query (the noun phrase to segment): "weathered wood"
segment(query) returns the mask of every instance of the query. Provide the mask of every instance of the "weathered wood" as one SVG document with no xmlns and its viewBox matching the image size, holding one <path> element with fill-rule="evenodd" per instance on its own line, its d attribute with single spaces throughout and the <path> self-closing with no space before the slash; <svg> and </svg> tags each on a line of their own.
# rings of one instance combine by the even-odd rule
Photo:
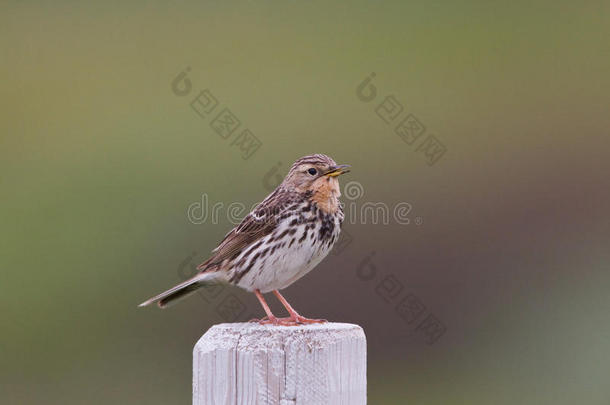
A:
<svg viewBox="0 0 610 405">
<path fill-rule="evenodd" d="M 193 357 L 193 405 L 315 405 L 319 404 L 346 405 L 366 405 L 366 340 L 363 330 L 358 325 L 339 323 L 329 323 L 288 327 L 280 326 L 260 325 L 256 323 L 218 324 L 209 329 L 195 345 Z"/>
</svg>

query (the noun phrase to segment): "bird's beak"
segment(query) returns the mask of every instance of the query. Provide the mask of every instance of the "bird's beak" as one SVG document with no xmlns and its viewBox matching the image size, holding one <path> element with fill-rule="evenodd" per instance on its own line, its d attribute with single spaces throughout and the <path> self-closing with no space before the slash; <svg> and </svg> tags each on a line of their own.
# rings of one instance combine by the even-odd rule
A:
<svg viewBox="0 0 610 405">
<path fill-rule="evenodd" d="M 328 171 L 324 173 L 325 176 L 334 177 L 338 176 L 342 174 L 347 173 L 351 170 L 347 169 L 351 166 L 350 165 L 342 164 L 343 165 L 338 165 L 330 167 Z"/>
</svg>

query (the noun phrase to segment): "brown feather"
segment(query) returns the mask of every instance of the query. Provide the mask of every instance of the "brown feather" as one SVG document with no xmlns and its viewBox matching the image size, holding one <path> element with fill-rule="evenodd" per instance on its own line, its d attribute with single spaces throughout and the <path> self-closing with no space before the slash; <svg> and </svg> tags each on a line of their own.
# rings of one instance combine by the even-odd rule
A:
<svg viewBox="0 0 610 405">
<path fill-rule="evenodd" d="M 265 236 L 271 233 L 277 226 L 278 218 L 282 213 L 295 198 L 293 194 L 282 188 L 278 188 L 254 209 L 253 212 L 246 216 L 239 225 L 232 229 L 224 238 L 213 252 L 212 256 L 204 262 L 199 265 L 197 269 L 203 271 L 215 271 L 224 264 L 225 260 L 230 260 L 241 252 L 248 246 L 252 245 Z"/>
</svg>

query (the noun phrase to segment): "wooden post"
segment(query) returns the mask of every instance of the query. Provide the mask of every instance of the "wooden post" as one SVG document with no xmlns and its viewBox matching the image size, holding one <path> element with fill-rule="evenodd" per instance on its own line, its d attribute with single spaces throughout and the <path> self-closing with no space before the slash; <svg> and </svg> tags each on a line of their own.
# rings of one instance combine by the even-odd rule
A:
<svg viewBox="0 0 610 405">
<path fill-rule="evenodd" d="M 363 330 L 356 324 L 332 323 L 295 326 L 273 326 L 254 323 L 217 324 L 206 332 L 195 345 L 193 357 L 193 405 L 315 405 L 319 404 L 346 405 L 366 405 L 366 340 Z"/>
</svg>

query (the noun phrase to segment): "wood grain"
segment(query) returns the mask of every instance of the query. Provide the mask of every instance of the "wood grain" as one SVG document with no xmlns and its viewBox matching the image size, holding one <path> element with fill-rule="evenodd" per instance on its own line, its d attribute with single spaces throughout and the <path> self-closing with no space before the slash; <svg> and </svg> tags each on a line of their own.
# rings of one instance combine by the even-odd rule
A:
<svg viewBox="0 0 610 405">
<path fill-rule="evenodd" d="M 256 323 L 217 324 L 206 332 L 195 346 L 193 357 L 193 404 L 198 405 L 314 405 L 318 404 L 349 405 L 366 405 L 366 340 L 363 330 L 356 324 L 330 323 L 289 327 L 281 326 L 260 325 Z"/>
</svg>

